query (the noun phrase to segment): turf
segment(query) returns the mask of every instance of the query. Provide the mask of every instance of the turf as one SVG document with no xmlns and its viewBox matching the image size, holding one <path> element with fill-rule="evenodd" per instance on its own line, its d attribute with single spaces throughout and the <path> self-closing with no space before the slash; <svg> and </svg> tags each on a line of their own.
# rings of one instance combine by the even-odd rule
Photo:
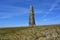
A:
<svg viewBox="0 0 60 40">
<path fill-rule="evenodd" d="M 60 25 L 46 25 L 42 26 L 34 26 L 22 27 L 9 28 L 0 28 L 0 40 L 60 40 Z"/>
</svg>

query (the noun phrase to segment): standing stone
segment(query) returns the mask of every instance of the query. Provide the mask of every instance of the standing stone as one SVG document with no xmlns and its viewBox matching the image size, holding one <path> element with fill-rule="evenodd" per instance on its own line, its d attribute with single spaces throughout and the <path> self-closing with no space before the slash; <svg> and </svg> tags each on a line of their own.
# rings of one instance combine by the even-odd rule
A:
<svg viewBox="0 0 60 40">
<path fill-rule="evenodd" d="M 35 24 L 34 12 L 33 6 L 30 6 L 30 10 L 29 19 L 29 26 L 34 26 Z"/>
</svg>

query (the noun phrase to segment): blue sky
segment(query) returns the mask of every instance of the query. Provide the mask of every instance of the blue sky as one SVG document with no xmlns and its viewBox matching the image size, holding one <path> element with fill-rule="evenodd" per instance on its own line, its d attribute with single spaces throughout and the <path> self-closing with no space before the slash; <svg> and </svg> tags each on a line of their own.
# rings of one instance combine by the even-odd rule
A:
<svg viewBox="0 0 60 40">
<path fill-rule="evenodd" d="M 34 9 L 35 17 L 36 25 L 43 25 L 56 24 L 60 24 L 60 0 L 0 0 L 0 28 L 3 27 L 16 26 L 25 26 L 29 25 L 29 13 L 30 9 L 29 11 L 30 5 L 33 5 Z"/>
</svg>

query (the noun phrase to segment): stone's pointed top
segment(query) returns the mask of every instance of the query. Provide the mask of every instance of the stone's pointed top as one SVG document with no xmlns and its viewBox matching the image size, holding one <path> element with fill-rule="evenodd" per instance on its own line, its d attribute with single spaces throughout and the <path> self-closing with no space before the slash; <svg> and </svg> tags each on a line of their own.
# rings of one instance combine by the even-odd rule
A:
<svg viewBox="0 0 60 40">
<path fill-rule="evenodd" d="M 31 12 L 34 11 L 33 8 L 32 4 L 31 6 L 30 4 L 30 10 Z"/>
<path fill-rule="evenodd" d="M 31 8 L 34 6 L 30 5 L 30 9 Z"/>
</svg>

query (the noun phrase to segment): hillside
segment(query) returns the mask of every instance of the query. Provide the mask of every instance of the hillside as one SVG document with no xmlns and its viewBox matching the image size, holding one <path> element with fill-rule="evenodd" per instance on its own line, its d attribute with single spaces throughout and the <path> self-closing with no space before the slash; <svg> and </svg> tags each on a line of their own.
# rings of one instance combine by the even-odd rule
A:
<svg viewBox="0 0 60 40">
<path fill-rule="evenodd" d="M 60 25 L 44 25 L 46 26 L 42 26 L 30 27 L 23 27 L 11 28 L 1 28 L 0 31 L 0 40 L 60 40 Z"/>
</svg>

